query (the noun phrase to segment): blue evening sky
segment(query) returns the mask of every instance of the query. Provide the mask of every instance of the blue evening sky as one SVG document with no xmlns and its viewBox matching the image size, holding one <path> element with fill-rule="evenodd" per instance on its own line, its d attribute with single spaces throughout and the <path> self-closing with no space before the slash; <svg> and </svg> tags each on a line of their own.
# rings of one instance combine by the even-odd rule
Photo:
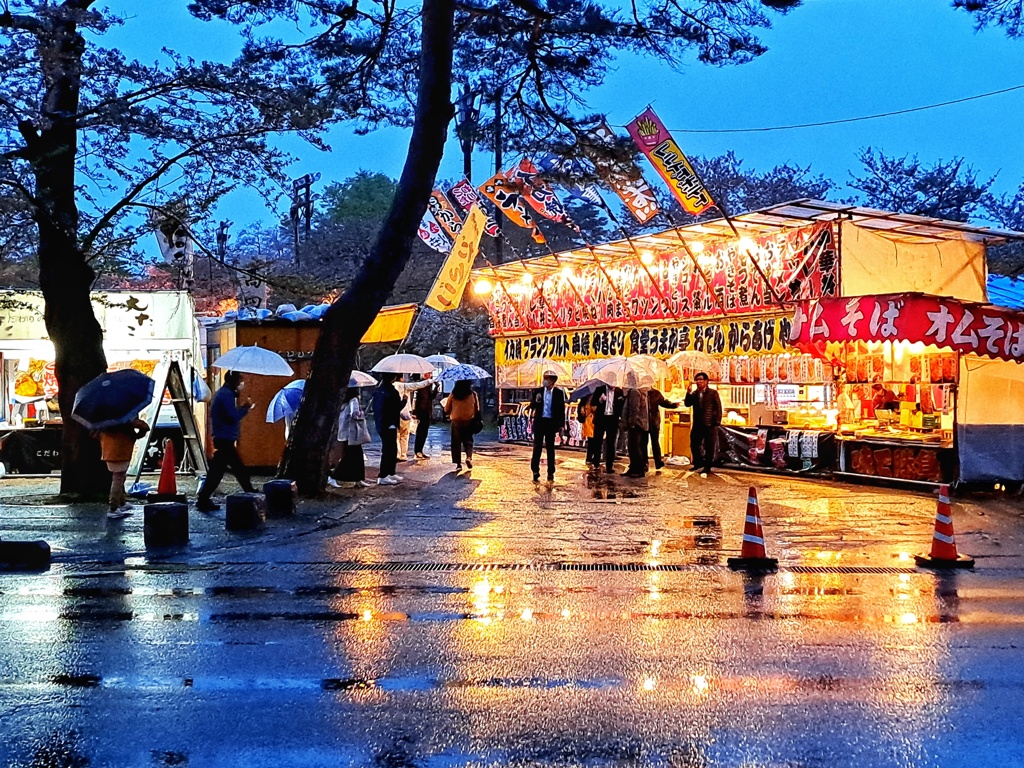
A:
<svg viewBox="0 0 1024 768">
<path fill-rule="evenodd" d="M 805 5 L 785 16 L 774 15 L 774 28 L 761 35 L 770 51 L 750 64 L 718 68 L 691 62 L 678 71 L 636 58 L 621 59 L 602 86 L 587 95 L 593 110 L 606 112 L 610 124 L 621 126 L 651 103 L 687 154 L 715 155 L 731 150 L 751 168 L 763 170 L 785 162 L 806 166 L 845 185 L 859 149 L 870 146 L 892 155 L 916 154 L 926 163 L 961 155 L 985 177 L 997 175 L 996 189 L 1008 193 L 1024 182 L 1024 90 L 912 114 L 817 128 L 755 133 L 687 134 L 684 129 L 752 128 L 848 118 L 932 104 L 1024 84 L 1024 41 L 1009 41 L 999 28 L 974 32 L 971 16 L 951 9 L 949 0 L 805 0 Z M 105 44 L 120 46 L 127 55 L 151 62 L 164 44 L 196 58 L 228 59 L 239 43 L 222 25 L 204 25 L 189 19 L 184 2 L 144 2 L 111 0 L 110 7 L 128 17 L 125 25 L 106 36 Z M 325 154 L 299 141 L 285 140 L 281 145 L 299 157 L 293 174 L 320 171 L 325 181 L 343 179 L 362 169 L 400 175 L 409 133 L 391 128 L 358 137 L 349 126 L 338 126 L 327 137 L 334 150 Z M 218 215 L 232 219 L 240 226 L 275 217 L 245 190 L 234 192 L 222 202 Z M 439 177 L 457 177 L 463 168 L 458 143 L 451 133 Z M 494 159 L 478 154 L 474 159 L 474 181 L 481 182 Z M 854 192 L 844 186 L 838 193 L 847 197 Z M 287 202 L 281 201 L 277 213 L 286 212 Z M 652 183 L 657 176 L 645 166 Z"/>
</svg>

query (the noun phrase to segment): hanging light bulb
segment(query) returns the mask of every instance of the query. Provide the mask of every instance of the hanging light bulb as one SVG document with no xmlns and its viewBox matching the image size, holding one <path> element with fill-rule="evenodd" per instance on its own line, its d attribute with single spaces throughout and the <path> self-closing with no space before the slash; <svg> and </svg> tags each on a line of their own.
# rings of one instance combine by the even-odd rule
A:
<svg viewBox="0 0 1024 768">
<path fill-rule="evenodd" d="M 739 243 L 740 248 L 745 251 L 750 251 L 756 249 L 756 244 L 752 238 L 744 236 L 740 238 Z"/>
<path fill-rule="evenodd" d="M 640 257 L 641 262 L 645 265 L 649 265 L 653 263 L 655 259 L 654 254 L 650 251 L 646 250 L 641 252 Z"/>
<path fill-rule="evenodd" d="M 575 276 L 575 275 L 571 267 L 565 265 L 561 270 L 561 275 L 564 279 L 568 280 L 572 280 Z"/>
<path fill-rule="evenodd" d="M 688 244 L 691 252 L 696 255 L 703 253 L 705 249 L 705 244 L 701 241 L 695 241 Z"/>
<path fill-rule="evenodd" d="M 491 282 L 486 279 L 479 279 L 474 285 L 474 292 L 478 295 L 487 295 L 491 293 L 493 289 Z"/>
<path fill-rule="evenodd" d="M 520 282 L 524 285 L 532 285 L 533 281 L 533 276 L 529 273 L 525 273 L 520 277 Z"/>
</svg>

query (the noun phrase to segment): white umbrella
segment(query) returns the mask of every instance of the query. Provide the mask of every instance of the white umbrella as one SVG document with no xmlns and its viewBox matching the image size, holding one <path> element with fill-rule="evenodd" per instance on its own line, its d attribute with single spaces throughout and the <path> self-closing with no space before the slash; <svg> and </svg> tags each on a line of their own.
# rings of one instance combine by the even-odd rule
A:
<svg viewBox="0 0 1024 768">
<path fill-rule="evenodd" d="M 295 376 L 291 366 L 279 355 L 273 351 L 254 346 L 239 346 L 230 350 L 215 361 L 213 366 L 218 368 L 252 374 L 274 376 Z"/>
<path fill-rule="evenodd" d="M 451 356 L 442 354 L 434 354 L 426 357 L 425 359 L 431 363 L 432 363 L 435 369 L 444 370 L 461 364 L 458 360 Z"/>
<path fill-rule="evenodd" d="M 622 358 L 608 358 L 604 359 L 599 359 L 591 360 L 577 367 L 575 373 L 576 380 L 582 381 L 586 381 L 593 378 L 600 369 L 617 359 Z"/>
<path fill-rule="evenodd" d="M 632 388 L 649 388 L 655 386 L 655 377 L 651 372 L 642 366 L 631 362 L 627 359 L 615 360 L 604 366 L 595 374 L 594 378 L 614 387 L 625 389 Z"/>
<path fill-rule="evenodd" d="M 696 351 L 682 351 L 674 354 L 668 360 L 669 366 L 684 365 L 690 367 L 708 369 L 717 365 L 714 359 L 709 355 L 705 353 Z"/>
<path fill-rule="evenodd" d="M 378 380 L 366 373 L 354 369 L 350 374 L 349 387 L 366 387 L 375 386 L 379 383 Z"/>
<path fill-rule="evenodd" d="M 423 374 L 433 372 L 434 366 L 426 359 L 418 355 L 406 353 L 400 353 L 387 356 L 378 362 L 371 370 L 372 372 L 410 374 L 416 373 Z"/>
<path fill-rule="evenodd" d="M 520 364 L 517 371 L 519 377 L 520 385 L 527 384 L 538 385 L 541 381 L 544 374 L 551 372 L 564 381 L 571 381 L 573 377 L 571 366 L 565 363 L 544 358 L 525 361 Z"/>
<path fill-rule="evenodd" d="M 665 361 L 650 355 L 635 355 L 626 359 L 642 366 L 651 372 L 655 377 L 660 378 L 669 374 L 671 369 L 668 363 Z"/>
</svg>

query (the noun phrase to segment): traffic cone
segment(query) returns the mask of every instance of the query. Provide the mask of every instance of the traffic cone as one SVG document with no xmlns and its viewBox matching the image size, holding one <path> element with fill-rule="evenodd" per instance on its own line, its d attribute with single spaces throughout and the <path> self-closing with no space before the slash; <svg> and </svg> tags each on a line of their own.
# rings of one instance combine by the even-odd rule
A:
<svg viewBox="0 0 1024 768">
<path fill-rule="evenodd" d="M 748 498 L 743 538 L 740 557 L 728 558 L 727 562 L 730 568 L 759 571 L 776 570 L 779 560 L 767 557 L 757 496 L 756 488 L 750 486 Z"/>
<path fill-rule="evenodd" d="M 176 481 L 176 457 L 173 443 L 169 438 L 164 441 L 164 453 L 162 461 L 161 470 L 157 491 L 158 494 L 172 496 L 177 494 Z"/>
<path fill-rule="evenodd" d="M 176 458 L 174 444 L 170 439 L 165 439 L 164 444 L 164 452 L 161 467 L 161 472 L 156 492 L 147 493 L 146 501 L 150 504 L 169 502 L 187 503 L 187 495 L 178 493 L 176 485 Z"/>
<path fill-rule="evenodd" d="M 915 560 L 918 566 L 940 569 L 959 568 L 968 568 L 973 567 L 975 563 L 974 559 L 965 555 L 960 555 L 957 550 L 952 522 L 948 485 L 944 484 L 940 486 L 931 550 L 929 555 L 915 555 Z"/>
</svg>

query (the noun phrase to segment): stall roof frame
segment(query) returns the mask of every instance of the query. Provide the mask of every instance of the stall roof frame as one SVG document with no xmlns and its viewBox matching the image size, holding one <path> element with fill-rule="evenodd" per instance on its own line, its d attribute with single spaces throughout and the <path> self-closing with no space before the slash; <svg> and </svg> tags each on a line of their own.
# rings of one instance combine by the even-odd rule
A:
<svg viewBox="0 0 1024 768">
<path fill-rule="evenodd" d="M 980 226 L 967 223 L 807 198 L 801 198 L 736 215 L 730 219 L 741 236 L 760 237 L 821 222 L 847 221 L 881 235 L 919 243 L 962 239 L 992 245 L 1024 240 L 1024 232 Z M 514 280 L 526 273 L 542 277 L 555 273 L 566 267 L 592 265 L 597 260 L 603 265 L 630 258 L 642 252 L 652 252 L 656 255 L 680 251 L 681 240 L 688 244 L 715 239 L 729 240 L 737 237 L 725 217 L 611 242 L 503 264 L 474 269 L 475 277 L 493 277 L 503 280 Z"/>
</svg>

